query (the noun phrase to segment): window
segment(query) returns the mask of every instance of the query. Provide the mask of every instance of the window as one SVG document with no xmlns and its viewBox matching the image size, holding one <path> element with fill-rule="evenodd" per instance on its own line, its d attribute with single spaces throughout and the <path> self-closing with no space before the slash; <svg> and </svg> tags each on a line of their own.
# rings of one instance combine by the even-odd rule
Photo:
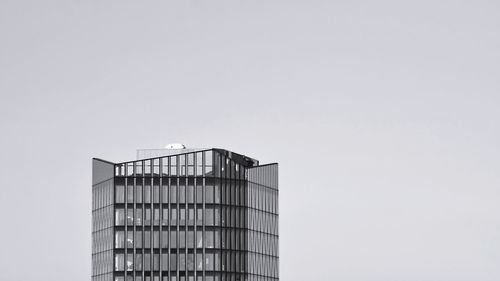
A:
<svg viewBox="0 0 500 281">
<path fill-rule="evenodd" d="M 153 254 L 153 270 L 157 271 L 160 270 L 160 255 L 158 254 Z"/>
<path fill-rule="evenodd" d="M 181 225 L 185 225 L 186 221 L 186 209 L 183 207 L 182 206 L 179 210 L 179 224 Z"/>
<path fill-rule="evenodd" d="M 190 230 L 187 233 L 187 248 L 193 248 L 195 247 L 194 240 L 194 231 Z"/>
<path fill-rule="evenodd" d="M 196 188 L 196 203 L 200 203 L 199 204 L 203 203 L 203 186 L 201 185 L 197 185 Z"/>
<path fill-rule="evenodd" d="M 144 224 L 147 225 L 151 225 L 151 211 L 150 207 L 147 207 L 144 209 L 145 213 Z"/>
<path fill-rule="evenodd" d="M 173 254 L 170 254 L 170 270 L 177 270 L 177 255 L 175 253 L 171 253 Z"/>
<path fill-rule="evenodd" d="M 214 248 L 214 235 L 213 231 L 206 231 L 205 234 L 205 238 L 206 248 Z"/>
<path fill-rule="evenodd" d="M 219 185 L 215 185 L 214 188 L 214 203 L 219 204 L 220 202 L 220 187 Z"/>
<path fill-rule="evenodd" d="M 197 154 L 196 152 L 196 176 L 202 176 L 203 172 L 202 169 L 203 161 L 202 156 L 202 152 L 198 152 Z"/>
<path fill-rule="evenodd" d="M 116 254 L 115 257 L 115 271 L 123 271 L 124 269 L 124 254 Z"/>
<path fill-rule="evenodd" d="M 168 236 L 168 231 L 162 231 L 161 234 L 161 240 L 162 248 L 168 248 L 169 237 Z"/>
<path fill-rule="evenodd" d="M 162 163 L 162 173 L 164 176 L 168 176 L 169 172 L 168 170 L 169 166 L 168 161 L 168 157 L 166 157 L 161 159 Z"/>
<path fill-rule="evenodd" d="M 170 233 L 170 247 L 173 248 L 177 248 L 177 232 L 173 231 L 171 232 Z"/>
<path fill-rule="evenodd" d="M 205 270 L 209 271 L 213 271 L 214 269 L 214 261 L 213 254 L 209 253 L 206 253 L 205 258 Z"/>
<path fill-rule="evenodd" d="M 151 160 L 147 160 L 145 161 L 144 162 L 144 174 L 146 175 L 150 175 L 151 173 Z"/>
<path fill-rule="evenodd" d="M 205 216 L 205 225 L 212 226 L 214 224 L 213 217 L 214 216 L 213 209 L 207 208 L 204 210 L 206 211 Z"/>
<path fill-rule="evenodd" d="M 158 178 L 157 180 L 156 178 L 153 186 L 153 202 L 155 203 L 159 203 L 160 194 Z"/>
<path fill-rule="evenodd" d="M 151 269 L 151 254 L 149 253 L 145 253 L 144 256 L 144 270 L 146 271 L 150 271 Z"/>
<path fill-rule="evenodd" d="M 154 231 L 153 234 L 153 248 L 159 248 L 160 244 L 160 239 L 159 235 L 160 236 L 158 231 Z"/>
<path fill-rule="evenodd" d="M 187 203 L 194 203 L 194 186 L 191 184 L 190 183 L 187 187 Z"/>
<path fill-rule="evenodd" d="M 162 225 L 164 226 L 168 225 L 168 218 L 169 220 L 168 210 L 169 209 L 165 208 L 163 210 Z"/>
<path fill-rule="evenodd" d="M 133 248 L 134 246 L 134 241 L 133 232 L 132 230 L 128 230 L 127 233 L 127 248 Z"/>
<path fill-rule="evenodd" d="M 136 247 L 137 248 L 142 248 L 143 246 L 143 239 L 142 232 L 138 231 L 137 230 L 135 239 Z"/>
<path fill-rule="evenodd" d="M 116 203 L 124 203 L 125 199 L 125 194 L 124 185 L 121 184 L 117 184 L 115 189 L 116 191 L 115 195 L 115 199 Z"/>
<path fill-rule="evenodd" d="M 195 263 L 194 258 L 194 254 L 190 253 L 187 256 L 187 266 L 188 270 L 193 271 L 194 269 L 194 265 Z"/>
<path fill-rule="evenodd" d="M 142 269 L 142 255 L 141 253 L 137 253 L 136 255 L 135 264 L 135 269 L 139 271 L 143 270 Z"/>
<path fill-rule="evenodd" d="M 115 236 L 115 247 L 118 248 L 124 248 L 124 231 L 116 231 Z"/>
<path fill-rule="evenodd" d="M 144 203 L 151 203 L 151 185 L 145 185 L 144 188 Z"/>
<path fill-rule="evenodd" d="M 191 205 L 191 207 L 189 207 L 188 212 L 188 225 L 194 225 L 195 217 L 194 213 L 194 209 Z"/>
<path fill-rule="evenodd" d="M 162 197 L 161 199 L 161 203 L 166 203 L 170 202 L 168 200 L 168 184 L 167 186 L 165 182 L 164 181 L 164 185 L 162 185 L 161 194 L 162 192 L 161 197 Z"/>
<path fill-rule="evenodd" d="M 212 168 L 213 166 L 212 151 L 206 151 L 205 153 L 204 151 L 205 159 L 205 175 L 208 176 L 213 176 L 213 172 Z"/>
<path fill-rule="evenodd" d="M 196 270 L 200 271 L 204 268 L 202 268 L 203 264 L 203 260 L 202 255 L 201 253 L 197 253 L 196 256 Z"/>
<path fill-rule="evenodd" d="M 185 176 L 186 174 L 186 155 L 180 155 L 178 156 L 179 162 L 179 176 Z"/>
<path fill-rule="evenodd" d="M 153 172 L 155 175 L 159 175 L 159 159 L 154 159 L 153 162 Z"/>
<path fill-rule="evenodd" d="M 155 207 L 154 210 L 154 225 L 159 225 L 160 223 L 160 212 L 159 207 Z"/>
<path fill-rule="evenodd" d="M 196 221 L 196 225 L 201 226 L 203 223 L 203 210 L 204 209 L 200 208 L 196 210 L 197 216 Z"/>
<path fill-rule="evenodd" d="M 171 211 L 171 219 L 170 224 L 173 225 L 177 225 L 177 210 L 176 208 L 172 208 Z"/>
<path fill-rule="evenodd" d="M 136 175 L 141 176 L 142 176 L 143 172 L 143 162 L 141 161 L 137 161 L 136 163 L 135 161 Z"/>
<path fill-rule="evenodd" d="M 180 230 L 179 233 L 179 248 L 185 248 L 186 246 L 186 239 L 185 235 L 186 235 L 184 230 Z"/>
<path fill-rule="evenodd" d="M 170 172 L 171 176 L 176 176 L 177 174 L 177 156 L 172 156 L 174 157 L 170 157 Z"/>
<path fill-rule="evenodd" d="M 179 262 L 178 266 L 180 271 L 185 271 L 186 264 L 185 255 L 184 253 L 179 253 Z"/>
<path fill-rule="evenodd" d="M 186 200 L 186 188 L 184 184 L 180 184 L 179 187 L 179 203 L 184 203 L 186 202 L 185 198 Z"/>
<path fill-rule="evenodd" d="M 132 209 L 127 209 L 127 225 L 133 225 L 134 221 L 134 217 L 133 214 L 134 210 Z"/>
<path fill-rule="evenodd" d="M 168 265 L 168 254 L 162 254 L 162 263 L 161 270 L 165 271 L 169 270 Z M 164 280 L 166 280 L 165 277 Z"/>
<path fill-rule="evenodd" d="M 188 170 L 188 176 L 194 176 L 194 153 L 189 153 L 191 154 L 187 154 Z"/>
<path fill-rule="evenodd" d="M 144 248 L 151 248 L 151 232 L 149 230 L 145 230 L 147 231 L 144 231 Z"/>
<path fill-rule="evenodd" d="M 197 240 L 196 245 L 197 248 L 202 248 L 203 246 L 203 232 L 201 231 L 197 231 L 196 236 Z"/>
<path fill-rule="evenodd" d="M 116 209 L 115 214 L 115 221 L 116 225 L 124 225 L 125 223 L 125 210 L 120 208 L 121 209 Z"/>
<path fill-rule="evenodd" d="M 126 266 L 126 270 L 129 271 L 133 271 L 134 267 L 133 256 L 133 254 L 127 254 Z"/>
<path fill-rule="evenodd" d="M 206 186 L 206 190 L 205 197 L 206 203 L 214 203 L 214 187 L 212 185 L 208 185 Z"/>
<path fill-rule="evenodd" d="M 177 186 L 175 185 L 171 185 L 170 188 L 170 203 L 176 203 L 177 201 Z"/>
<path fill-rule="evenodd" d="M 142 225 L 142 209 L 141 207 L 137 207 L 136 212 L 136 218 L 135 216 L 136 221 L 136 225 Z"/>
<path fill-rule="evenodd" d="M 127 186 L 127 203 L 133 203 L 133 190 L 134 186 L 130 183 Z"/>
<path fill-rule="evenodd" d="M 136 202 L 138 203 L 142 203 L 143 199 L 142 201 L 143 196 L 142 192 L 143 190 L 142 185 L 137 185 L 136 188 L 136 192 L 135 194 L 136 198 Z M 141 184 L 143 183 L 139 183 L 137 184 Z"/>
</svg>

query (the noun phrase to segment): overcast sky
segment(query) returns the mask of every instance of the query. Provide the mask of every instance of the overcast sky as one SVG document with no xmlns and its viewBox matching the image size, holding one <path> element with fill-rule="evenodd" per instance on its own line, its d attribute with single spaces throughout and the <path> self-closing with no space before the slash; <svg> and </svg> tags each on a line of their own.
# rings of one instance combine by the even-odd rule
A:
<svg viewBox="0 0 500 281">
<path fill-rule="evenodd" d="M 0 209 L 2 215 L 0 263 L 2 281 L 90 281 L 91 241 L 91 157 L 116 161 L 132 160 L 137 148 L 159 148 L 174 141 L 192 147 L 220 147 L 257 158 L 263 163 L 280 162 L 280 251 L 281 281 L 325 280 L 360 281 L 500 281 L 500 1 L 376 1 L 180 0 L 174 1 L 0 0 Z"/>
</svg>

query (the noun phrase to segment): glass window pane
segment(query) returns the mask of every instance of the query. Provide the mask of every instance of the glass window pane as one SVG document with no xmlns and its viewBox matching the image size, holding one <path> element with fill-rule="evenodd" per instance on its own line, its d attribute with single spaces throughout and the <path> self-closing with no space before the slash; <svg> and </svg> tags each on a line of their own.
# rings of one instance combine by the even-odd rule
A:
<svg viewBox="0 0 500 281">
<path fill-rule="evenodd" d="M 136 233 L 135 240 L 136 248 L 142 248 L 143 246 L 143 238 L 142 233 L 143 235 L 142 231 L 137 231 Z"/>
<path fill-rule="evenodd" d="M 140 182 L 138 182 L 136 188 L 135 199 L 137 203 L 141 203 L 143 202 L 142 197 L 143 199 L 143 195 L 142 191 L 143 193 L 142 183 Z"/>
<path fill-rule="evenodd" d="M 194 225 L 195 216 L 194 213 L 194 209 L 191 205 L 188 210 L 188 225 Z"/>
<path fill-rule="evenodd" d="M 179 196 L 179 203 L 184 203 L 186 202 L 185 198 L 186 200 L 186 189 L 185 185 L 181 183 L 178 188 Z"/>
<path fill-rule="evenodd" d="M 203 270 L 202 269 L 203 262 L 202 255 L 201 253 L 197 253 L 196 256 L 196 270 L 201 271 L 199 270 Z"/>
<path fill-rule="evenodd" d="M 127 254 L 126 266 L 126 270 L 129 271 L 133 271 L 134 267 L 133 268 L 134 264 L 133 259 L 133 254 Z"/>
<path fill-rule="evenodd" d="M 124 248 L 124 231 L 116 231 L 115 236 L 115 247 L 118 248 Z"/>
<path fill-rule="evenodd" d="M 115 257 L 115 270 L 118 271 L 123 271 L 124 269 L 124 254 L 116 254 Z"/>
<path fill-rule="evenodd" d="M 205 234 L 205 238 L 206 248 L 214 248 L 214 235 L 213 231 L 206 231 Z"/>
<path fill-rule="evenodd" d="M 206 208 L 205 211 L 206 211 L 205 216 L 205 224 L 209 226 L 212 226 L 214 224 L 213 215 L 214 217 L 213 209 L 209 208 Z"/>
<path fill-rule="evenodd" d="M 173 225 L 177 225 L 177 210 L 174 206 L 171 210 L 171 217 L 170 224 Z"/>
<path fill-rule="evenodd" d="M 174 253 L 173 252 L 170 256 L 170 270 L 177 270 L 177 255 Z"/>
<path fill-rule="evenodd" d="M 197 153 L 196 154 L 196 176 L 202 176 L 203 171 L 202 169 L 203 163 L 202 154 L 203 153 L 199 152 Z"/>
<path fill-rule="evenodd" d="M 187 266 L 188 270 L 193 271 L 194 269 L 194 265 L 195 263 L 194 258 L 194 254 L 190 253 L 187 256 Z"/>
<path fill-rule="evenodd" d="M 128 209 L 127 210 L 127 225 L 133 225 L 134 221 L 134 217 L 133 214 L 134 210 L 130 208 Z"/>
<path fill-rule="evenodd" d="M 142 255 L 141 253 L 137 253 L 136 255 L 135 264 L 135 269 L 139 271 L 142 270 Z"/>
<path fill-rule="evenodd" d="M 171 185 L 170 188 L 170 202 L 172 203 L 176 203 L 177 201 L 177 186 L 175 185 Z"/>
<path fill-rule="evenodd" d="M 168 248 L 168 244 L 169 240 L 168 231 L 162 231 L 161 234 L 161 240 L 162 248 Z"/>
<path fill-rule="evenodd" d="M 141 207 L 137 207 L 136 212 L 136 218 L 135 216 L 136 225 L 142 225 L 142 209 Z"/>
<path fill-rule="evenodd" d="M 125 189 L 124 185 L 120 184 L 117 184 L 115 190 L 116 190 L 115 195 L 115 199 L 116 203 L 124 203 L 125 201 Z"/>
<path fill-rule="evenodd" d="M 170 234 L 170 247 L 173 248 L 177 248 L 177 232 L 173 231 L 171 231 Z"/>
<path fill-rule="evenodd" d="M 169 209 L 165 208 L 163 210 L 162 223 L 163 227 L 164 226 L 168 225 L 169 216 L 168 211 L 168 210 Z"/>
<path fill-rule="evenodd" d="M 169 168 L 168 165 L 169 165 L 168 161 L 168 157 L 166 157 L 161 159 L 162 161 L 162 172 L 163 176 L 168 176 L 169 171 L 168 168 Z"/>
<path fill-rule="evenodd" d="M 170 157 L 170 172 L 171 176 L 176 176 L 177 174 L 177 156 L 172 156 L 174 157 Z"/>
<path fill-rule="evenodd" d="M 134 247 L 134 243 L 133 230 L 128 230 L 127 233 L 127 248 L 132 248 Z"/>
<path fill-rule="evenodd" d="M 125 210 L 120 208 L 121 209 L 116 209 L 115 214 L 115 219 L 116 225 L 124 225 L 125 223 Z"/>
<path fill-rule="evenodd" d="M 168 254 L 162 254 L 162 263 L 161 270 L 165 271 L 169 270 L 168 263 Z M 167 280 L 167 276 L 164 275 L 164 280 Z"/>
<path fill-rule="evenodd" d="M 149 230 L 145 230 L 147 231 L 144 231 L 144 248 L 151 248 L 151 232 Z"/>
<path fill-rule="evenodd" d="M 142 176 L 143 172 L 143 162 L 141 161 L 136 161 L 135 164 L 136 171 L 136 175 L 141 176 Z"/>
<path fill-rule="evenodd" d="M 144 203 L 151 203 L 151 185 L 147 184 L 144 187 Z"/>
<path fill-rule="evenodd" d="M 206 188 L 205 197 L 206 203 L 214 203 L 214 189 L 212 185 L 207 185 Z"/>
<path fill-rule="evenodd" d="M 129 181 L 128 185 L 127 186 L 127 202 L 129 203 L 133 203 L 133 191 L 134 193 L 133 188 L 134 188 L 133 184 Z"/>
<path fill-rule="evenodd" d="M 196 236 L 197 241 L 196 243 L 196 247 L 198 248 L 202 248 L 203 246 L 203 232 L 201 231 L 197 231 Z"/>
<path fill-rule="evenodd" d="M 151 211 L 150 207 L 146 207 L 144 210 L 145 214 L 144 215 L 144 225 L 151 225 Z"/>
<path fill-rule="evenodd" d="M 195 244 L 194 243 L 194 231 L 191 230 L 187 232 L 187 248 L 194 248 Z"/>
<path fill-rule="evenodd" d="M 191 184 L 190 183 L 187 187 L 187 203 L 194 203 L 194 186 Z"/>
<path fill-rule="evenodd" d="M 185 244 L 186 240 L 185 242 L 186 238 L 185 235 L 186 235 L 184 230 L 180 230 L 179 233 L 179 248 L 185 248 L 186 246 L 186 242 Z"/>
<path fill-rule="evenodd" d="M 154 210 L 154 225 L 159 225 L 160 223 L 160 211 L 159 207 L 155 207 Z"/>
<path fill-rule="evenodd" d="M 203 222 L 203 209 L 201 208 L 199 208 L 195 211 L 197 211 L 197 215 L 196 222 L 197 225 L 201 226 Z"/>
<path fill-rule="evenodd" d="M 206 151 L 205 153 L 204 151 L 205 161 L 205 175 L 208 176 L 213 176 L 213 170 L 212 168 L 213 166 L 212 151 Z"/>
</svg>

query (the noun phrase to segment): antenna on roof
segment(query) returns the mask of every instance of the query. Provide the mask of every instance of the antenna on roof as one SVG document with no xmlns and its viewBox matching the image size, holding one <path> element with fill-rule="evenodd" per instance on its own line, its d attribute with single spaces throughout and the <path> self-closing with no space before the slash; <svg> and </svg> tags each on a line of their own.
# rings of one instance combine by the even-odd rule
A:
<svg viewBox="0 0 500 281">
<path fill-rule="evenodd" d="M 172 144 L 167 144 L 165 147 L 165 149 L 186 149 L 186 146 L 183 144 L 174 143 Z"/>
</svg>

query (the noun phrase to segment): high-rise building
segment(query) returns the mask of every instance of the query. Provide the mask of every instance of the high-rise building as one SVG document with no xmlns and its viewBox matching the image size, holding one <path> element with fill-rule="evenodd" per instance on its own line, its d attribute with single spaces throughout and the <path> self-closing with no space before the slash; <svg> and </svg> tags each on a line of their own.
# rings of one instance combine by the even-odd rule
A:
<svg viewBox="0 0 500 281">
<path fill-rule="evenodd" d="M 222 149 L 187 149 L 173 145 L 168 149 L 138 151 L 138 160 L 116 163 L 93 158 L 92 203 L 92 281 L 269 281 L 279 280 L 278 235 L 278 163 L 259 165 L 258 161 L 249 157 Z"/>
</svg>

